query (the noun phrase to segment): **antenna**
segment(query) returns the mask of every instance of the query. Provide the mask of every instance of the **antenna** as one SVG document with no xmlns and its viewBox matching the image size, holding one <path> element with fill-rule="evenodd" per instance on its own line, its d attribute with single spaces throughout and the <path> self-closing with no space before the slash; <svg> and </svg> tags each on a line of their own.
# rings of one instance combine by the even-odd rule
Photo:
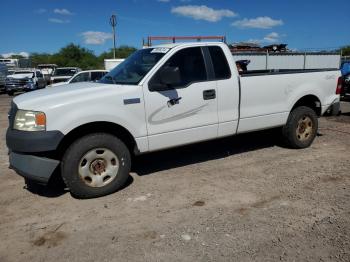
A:
<svg viewBox="0 0 350 262">
<path fill-rule="evenodd" d="M 113 34 L 113 56 L 115 60 L 116 57 L 116 41 L 115 28 L 117 24 L 116 16 L 114 13 L 110 18 L 110 25 L 112 26 Z"/>
</svg>

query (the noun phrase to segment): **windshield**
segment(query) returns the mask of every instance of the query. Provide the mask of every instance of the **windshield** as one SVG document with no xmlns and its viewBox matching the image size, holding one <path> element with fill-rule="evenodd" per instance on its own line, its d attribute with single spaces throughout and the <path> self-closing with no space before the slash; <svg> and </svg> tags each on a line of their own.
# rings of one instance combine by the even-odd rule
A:
<svg viewBox="0 0 350 262">
<path fill-rule="evenodd" d="M 137 51 L 130 56 L 123 62 L 116 67 L 110 72 L 103 77 L 99 82 L 109 84 L 122 84 L 137 85 L 143 78 L 153 67 L 165 54 L 169 49 L 167 48 L 149 48 Z"/>
<path fill-rule="evenodd" d="M 72 69 L 62 68 L 60 69 L 56 69 L 53 75 L 56 76 L 73 76 L 77 71 L 76 69 Z"/>
</svg>

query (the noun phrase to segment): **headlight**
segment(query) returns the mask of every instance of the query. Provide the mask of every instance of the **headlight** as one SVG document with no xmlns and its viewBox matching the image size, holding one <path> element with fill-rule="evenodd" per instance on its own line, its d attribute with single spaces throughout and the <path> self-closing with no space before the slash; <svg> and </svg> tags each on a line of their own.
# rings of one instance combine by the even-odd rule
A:
<svg viewBox="0 0 350 262">
<path fill-rule="evenodd" d="M 26 88 L 33 89 L 34 89 L 34 83 L 30 82 L 26 84 Z"/>
<path fill-rule="evenodd" d="M 33 83 L 34 82 L 32 78 L 28 78 L 27 81 L 29 83 Z"/>
<path fill-rule="evenodd" d="M 39 112 L 23 110 L 18 110 L 16 114 L 13 128 L 17 130 L 26 131 L 45 131 L 46 129 L 46 116 L 43 112 Z"/>
</svg>

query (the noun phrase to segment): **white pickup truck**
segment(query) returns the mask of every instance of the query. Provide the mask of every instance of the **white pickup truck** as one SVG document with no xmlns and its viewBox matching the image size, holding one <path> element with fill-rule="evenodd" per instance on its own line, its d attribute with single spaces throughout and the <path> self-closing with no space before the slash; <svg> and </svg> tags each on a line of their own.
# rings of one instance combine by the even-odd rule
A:
<svg viewBox="0 0 350 262">
<path fill-rule="evenodd" d="M 281 131 L 288 145 L 293 148 L 304 148 L 310 146 L 316 136 L 319 118 L 330 108 L 335 109 L 339 108 L 340 70 L 279 70 L 243 72 L 240 76 L 228 47 L 222 43 L 187 43 L 158 46 L 137 51 L 122 63 L 115 68 L 97 83 L 76 83 L 33 92 L 16 97 L 13 101 L 9 115 L 9 127 L 7 133 L 7 145 L 9 149 L 10 167 L 28 180 L 47 183 L 54 173 L 61 175 L 72 195 L 79 198 L 99 197 L 114 192 L 123 187 L 129 175 L 132 154 L 139 154 L 242 133 L 277 127 L 281 127 Z"/>
</svg>

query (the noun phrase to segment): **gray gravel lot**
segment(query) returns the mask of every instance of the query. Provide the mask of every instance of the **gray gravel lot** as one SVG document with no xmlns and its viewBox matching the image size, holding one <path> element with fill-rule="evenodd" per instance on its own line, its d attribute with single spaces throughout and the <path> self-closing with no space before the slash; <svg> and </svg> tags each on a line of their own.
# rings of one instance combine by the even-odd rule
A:
<svg viewBox="0 0 350 262">
<path fill-rule="evenodd" d="M 129 185 L 125 189 L 103 198 L 88 200 L 73 199 L 70 194 L 59 188 L 41 188 L 31 191 L 24 188 L 23 179 L 7 168 L 8 162 L 5 136 L 10 98 L 0 94 L 0 119 L 1 123 L 0 158 L 1 162 L 0 205 L 0 261 L 213 261 L 350 261 L 350 103 L 343 103 L 343 116 L 320 119 L 320 133 L 311 148 L 303 150 L 293 150 L 283 147 L 275 131 L 260 132 L 203 143 L 137 157 L 134 162 Z"/>
</svg>

